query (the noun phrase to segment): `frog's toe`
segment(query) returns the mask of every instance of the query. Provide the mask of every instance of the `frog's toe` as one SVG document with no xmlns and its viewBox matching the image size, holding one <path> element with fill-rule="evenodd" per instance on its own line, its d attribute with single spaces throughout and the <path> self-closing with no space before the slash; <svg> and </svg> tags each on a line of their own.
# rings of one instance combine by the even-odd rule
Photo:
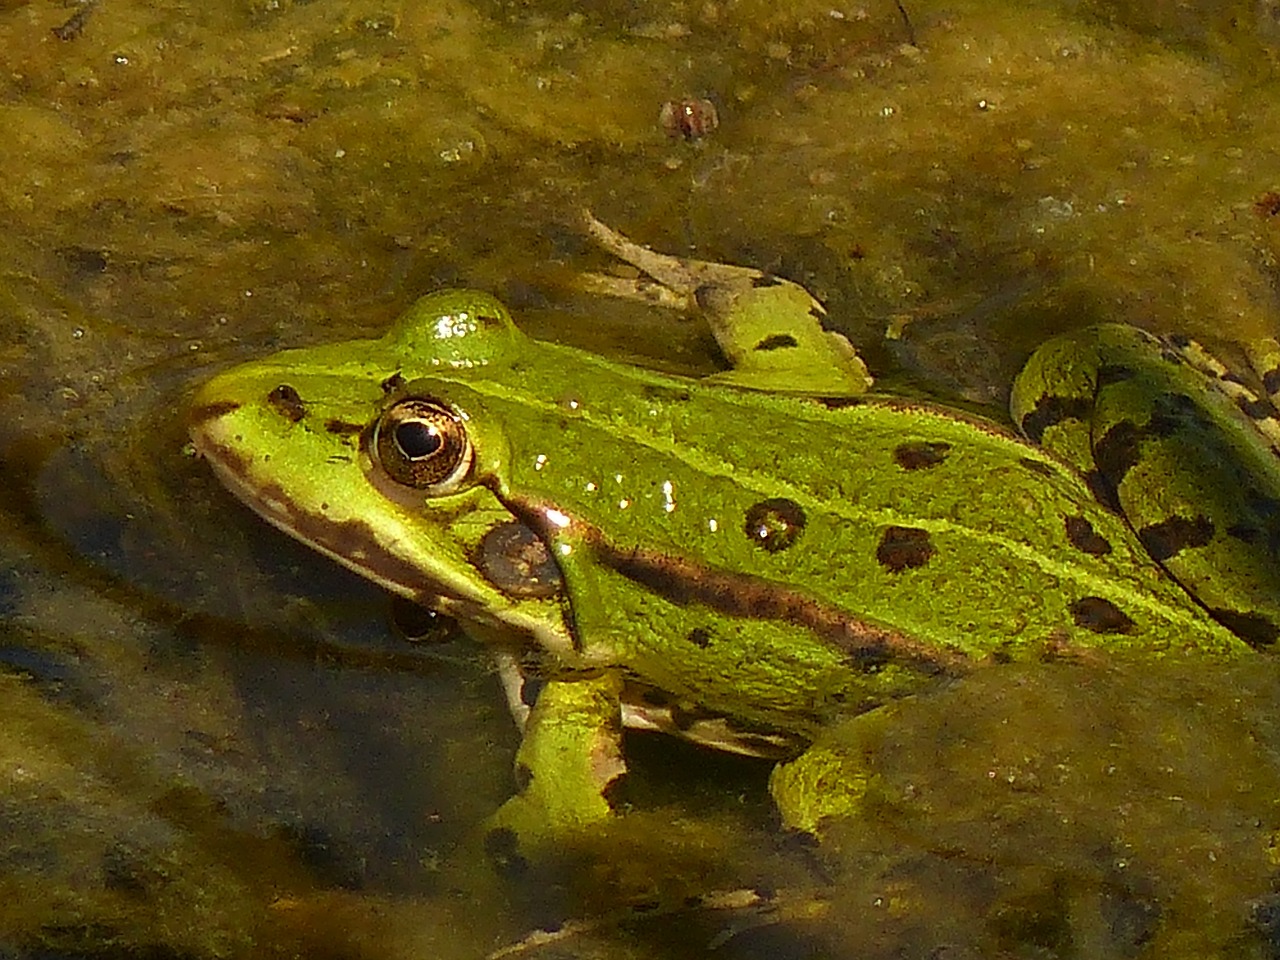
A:
<svg viewBox="0 0 1280 960">
<path fill-rule="evenodd" d="M 568 843 L 609 819 L 613 812 L 609 797 L 613 787 L 620 783 L 624 769 L 620 761 L 596 787 L 576 791 L 564 789 L 564 784 L 528 782 L 522 792 L 506 801 L 486 822 L 484 840 L 485 851 L 491 863 L 500 873 L 518 873 L 524 870 L 531 860 L 536 860 Z"/>
<path fill-rule="evenodd" d="M 793 761 L 777 765 L 770 778 L 770 791 L 786 827 L 820 836 L 823 825 L 835 820 L 846 820 L 857 816 L 861 812 L 867 792 L 870 776 L 861 758 L 831 745 L 817 744 Z"/>
</svg>

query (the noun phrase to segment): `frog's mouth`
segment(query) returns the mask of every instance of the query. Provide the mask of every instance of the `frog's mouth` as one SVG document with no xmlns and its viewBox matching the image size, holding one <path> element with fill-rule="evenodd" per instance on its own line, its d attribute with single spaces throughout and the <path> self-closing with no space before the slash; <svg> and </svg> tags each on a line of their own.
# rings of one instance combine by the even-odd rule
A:
<svg viewBox="0 0 1280 960">
<path fill-rule="evenodd" d="M 417 541 L 415 532 L 393 524 L 381 529 L 364 518 L 377 512 L 370 502 L 330 502 L 324 495 L 314 499 L 314 509 L 308 509 L 263 465 L 270 460 L 246 449 L 232 418 L 240 404 L 217 401 L 193 408 L 188 425 L 196 452 L 206 461 L 225 488 L 269 524 L 357 574 L 406 599 L 461 622 L 474 637 L 487 645 L 542 649 L 562 658 L 575 656 L 574 640 L 557 599 L 558 579 L 546 589 L 515 591 L 494 579 L 466 576 L 484 565 L 474 557 L 439 561 Z M 312 484 L 319 488 L 342 489 L 355 465 L 341 458 L 313 466 Z M 497 545 L 482 543 L 480 547 L 494 553 L 485 562 L 516 561 L 516 576 L 529 580 L 530 568 L 522 564 L 529 546 L 518 539 L 514 547 L 499 537 Z M 490 532 L 502 533 L 502 526 L 495 526 Z M 382 497 L 371 490 L 370 497 Z"/>
<path fill-rule="evenodd" d="M 332 520 L 298 508 L 279 483 L 251 481 L 251 461 L 233 448 L 221 443 L 194 420 L 191 432 L 196 452 L 206 460 L 221 483 L 238 499 L 271 525 L 364 577 L 395 593 L 452 616 L 462 616 L 462 608 L 481 602 L 479 597 L 470 597 L 441 583 L 424 584 L 424 571 L 392 550 L 380 545 L 375 531 L 368 524 L 356 519 Z"/>
</svg>

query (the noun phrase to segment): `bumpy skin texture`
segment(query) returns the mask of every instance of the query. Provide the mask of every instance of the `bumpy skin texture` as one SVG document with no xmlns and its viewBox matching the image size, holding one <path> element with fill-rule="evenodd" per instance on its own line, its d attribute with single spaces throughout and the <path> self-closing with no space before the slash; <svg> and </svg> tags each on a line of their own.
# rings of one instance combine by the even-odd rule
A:
<svg viewBox="0 0 1280 960">
<path fill-rule="evenodd" d="M 535 706 L 520 759 L 532 787 L 496 820 L 532 843 L 553 839 L 608 814 L 601 793 L 617 772 L 609 753 L 625 682 L 678 729 L 700 714 L 719 713 L 748 745 L 754 733 L 772 731 L 801 744 L 872 707 L 990 661 L 1075 649 L 1232 656 L 1249 649 L 1157 565 L 1101 487 L 1053 456 L 988 422 L 915 402 L 855 397 L 866 383 L 840 343 L 821 333 L 811 298 L 797 287 L 736 267 L 719 288 L 715 265 L 680 260 L 697 301 L 741 356 L 733 385 L 665 376 L 523 337 L 496 299 L 460 290 L 422 298 L 384 338 L 290 351 L 227 371 L 200 390 L 191 415 L 194 441 L 230 488 L 272 523 L 385 586 L 458 618 L 476 638 L 523 658 L 533 672 L 552 679 L 553 696 Z M 387 419 L 407 401 L 436 404 L 467 443 L 470 464 L 442 484 L 418 489 L 392 479 L 375 438 L 391 435 Z M 813 827 L 825 801 L 806 785 L 822 781 L 834 814 L 849 806 L 829 778 L 802 775 L 774 792 L 795 824 Z M 1040 428 L 1035 414 L 1058 387 L 1040 361 L 1020 381 L 1018 420 L 1046 437 L 1066 427 L 1066 417 Z M 515 574 L 495 572 L 491 534 L 500 529 L 524 533 Z M 776 393 L 808 361 L 823 397 Z M 1086 394 L 1098 392 L 1099 349 L 1090 375 L 1072 359 L 1064 365 Z M 542 571 L 532 591 L 517 573 L 525 563 Z M 1276 469 L 1259 454 L 1238 476 Z M 1063 450 L 1086 452 L 1089 444 L 1071 439 Z M 1082 334 L 1087 345 L 1112 334 Z"/>
<path fill-rule="evenodd" d="M 1015 382 L 1010 412 L 1026 434 L 1074 464 L 1127 519 L 1150 554 L 1219 620 L 1255 646 L 1271 646 L 1280 634 L 1280 567 L 1275 563 L 1280 540 L 1280 480 L 1275 451 L 1267 445 L 1267 431 L 1275 427 L 1276 408 L 1269 399 L 1224 393 L 1219 387 L 1235 376 L 1227 371 L 1194 371 L 1195 345 L 1161 340 L 1133 327 L 1106 324 L 1049 341 L 1035 353 Z M 1273 353 L 1256 353 L 1261 384 L 1280 377 Z"/>
</svg>

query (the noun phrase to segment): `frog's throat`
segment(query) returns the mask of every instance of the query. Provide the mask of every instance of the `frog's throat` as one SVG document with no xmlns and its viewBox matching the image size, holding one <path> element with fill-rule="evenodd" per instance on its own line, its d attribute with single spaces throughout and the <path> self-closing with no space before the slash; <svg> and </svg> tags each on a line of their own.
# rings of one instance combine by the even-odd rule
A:
<svg viewBox="0 0 1280 960">
<path fill-rule="evenodd" d="M 818 599 L 794 587 L 757 576 L 716 568 L 693 560 L 639 547 L 622 549 L 610 542 L 600 529 L 575 517 L 566 518 L 561 509 L 508 492 L 502 498 L 509 509 L 549 543 L 567 536 L 586 544 L 600 563 L 676 605 L 700 604 L 727 616 L 788 623 L 806 629 L 846 655 L 853 662 L 871 668 L 886 662 L 895 662 L 927 674 L 957 675 L 964 672 L 970 661 L 958 651 L 914 639 L 897 630 L 873 622 Z"/>
</svg>

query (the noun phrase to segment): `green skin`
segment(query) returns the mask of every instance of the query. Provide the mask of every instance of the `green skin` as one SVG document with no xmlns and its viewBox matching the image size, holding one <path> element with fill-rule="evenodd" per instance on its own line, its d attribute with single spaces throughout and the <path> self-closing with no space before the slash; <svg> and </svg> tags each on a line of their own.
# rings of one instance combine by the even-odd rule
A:
<svg viewBox="0 0 1280 960">
<path fill-rule="evenodd" d="M 658 726 L 728 749 L 795 758 L 776 769 L 771 788 L 788 824 L 807 830 L 855 808 L 865 779 L 829 734 L 869 709 L 986 663 L 1084 650 L 1229 657 L 1270 642 L 1280 621 L 1275 545 L 1280 538 L 1280 472 L 1267 444 L 1238 426 L 1240 404 L 1204 387 L 1213 378 L 1162 356 L 1162 343 L 1129 327 L 1096 328 L 1045 345 L 1014 385 L 1014 419 L 1059 451 L 1053 454 L 979 418 L 914 402 L 864 396 L 866 372 L 843 339 L 820 330 L 821 307 L 800 287 L 749 270 L 655 255 L 589 219 L 587 229 L 605 246 L 703 310 L 734 369 L 703 381 L 664 375 L 523 336 L 499 301 L 481 292 L 450 291 L 421 298 L 384 337 L 288 351 L 229 370 L 201 387 L 190 414 L 194 443 L 232 492 L 281 529 L 387 588 L 446 613 L 509 661 L 519 658 L 547 682 L 527 719 L 517 761 L 525 787 L 493 819 L 527 847 L 562 838 L 610 815 L 604 789 L 621 773 L 621 726 Z M 411 397 L 440 404 L 470 462 L 449 470 L 451 452 L 406 444 L 427 472 L 412 480 L 390 468 L 407 454 L 386 417 Z M 1193 395 L 1210 411 L 1179 423 L 1200 444 L 1210 422 L 1233 459 L 1212 478 L 1172 474 L 1182 459 L 1168 428 L 1170 391 Z M 1214 531 L 1168 526 L 1154 563 L 1137 534 L 1172 512 L 1206 519 Z M 1109 481 L 1081 479 L 1094 468 L 1089 439 L 1121 423 L 1105 452 L 1123 469 Z M 525 533 L 513 573 L 484 538 L 496 529 Z M 1103 487 L 1135 517 L 1128 521 L 1094 495 Z M 1205 575 L 1200 554 L 1233 577 Z M 1103 400 L 1101 422 L 1090 422 L 1093 397 Z M 1207 588 L 1209 599 L 1192 597 L 1182 583 Z M 1147 470 L 1146 457 L 1163 461 L 1168 473 Z M 1232 489 L 1221 504 L 1205 491 Z"/>
</svg>

